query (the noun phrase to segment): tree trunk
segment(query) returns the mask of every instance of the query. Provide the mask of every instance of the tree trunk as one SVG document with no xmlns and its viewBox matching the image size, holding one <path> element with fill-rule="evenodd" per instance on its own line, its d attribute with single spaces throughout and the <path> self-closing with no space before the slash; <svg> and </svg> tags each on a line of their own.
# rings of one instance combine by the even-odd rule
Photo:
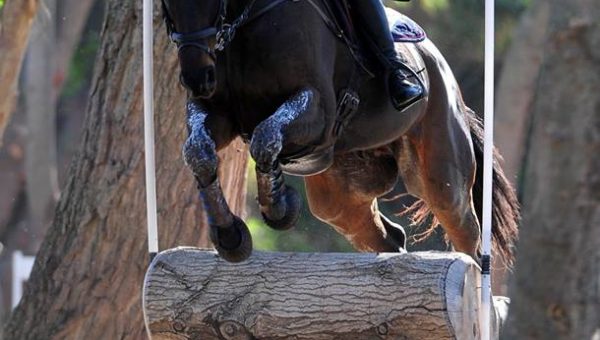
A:
<svg viewBox="0 0 600 340">
<path fill-rule="evenodd" d="M 142 111 L 141 2 L 110 0 L 87 111 L 83 144 L 70 169 L 70 177 L 59 202 L 53 223 L 38 254 L 33 271 L 20 304 L 14 312 L 5 330 L 6 339 L 140 339 L 145 337 L 141 306 L 141 287 L 148 260 L 146 239 Z M 178 82 L 178 69 L 175 48 L 169 44 L 158 11 L 156 11 L 155 67 L 156 73 L 156 121 L 157 180 L 161 249 L 178 245 L 206 245 L 203 214 L 192 175 L 184 166 L 181 156 L 181 146 L 186 136 L 184 107 L 185 97 Z M 228 177 L 238 178 L 238 182 L 228 181 L 224 188 L 229 200 L 238 202 L 231 207 L 239 215 L 243 209 L 244 183 L 247 153 L 239 143 L 228 149 L 231 160 L 223 171 Z M 155 1 L 156 9 L 161 2 Z"/>
<path fill-rule="evenodd" d="M 27 190 L 27 198 L 30 216 L 29 222 L 34 241 L 27 250 L 32 253 L 36 252 L 52 216 L 51 211 L 55 206 L 59 195 L 57 149 L 57 126 L 56 128 L 58 101 L 71 59 L 79 41 L 90 10 L 94 0 L 43 0 L 43 7 L 38 12 L 32 30 L 27 55 L 23 69 L 24 106 L 27 117 L 27 125 L 28 135 L 26 140 L 25 167 Z"/>
<path fill-rule="evenodd" d="M 524 13 L 518 26 L 514 32 L 511 45 L 503 62 L 504 67 L 499 78 L 496 100 L 495 133 L 496 137 L 496 145 L 502 154 L 504 162 L 503 167 L 508 179 L 516 186 L 520 185 L 521 172 L 531 116 L 531 110 L 536 91 L 541 63 L 543 58 L 542 49 L 545 42 L 548 25 L 549 9 L 547 2 L 538 2 Z M 498 259 L 494 259 L 492 283 L 494 294 L 507 295 L 509 273 Z"/>
<path fill-rule="evenodd" d="M 430 252 L 403 254 L 268 253 L 256 252 L 245 263 L 235 264 L 224 262 L 216 253 L 192 248 L 177 248 L 160 253 L 149 269 L 144 286 L 145 319 L 153 339 L 354 339 L 407 339 L 424 340 L 459 339 L 464 340 L 479 339 L 479 269 L 470 257 L 458 253 Z M 494 326 L 493 339 L 497 339 L 496 313 L 492 313 Z"/>
<path fill-rule="evenodd" d="M 1 50 L 0 60 L 0 147 L 2 144 L 3 134 L 14 107 L 17 89 L 18 77 L 27 44 L 30 29 L 35 15 L 37 11 L 39 0 L 6 0 L 1 12 L 0 25 L 0 52 Z"/>
<path fill-rule="evenodd" d="M 55 205 L 58 194 L 56 132 L 56 113 L 57 99 L 53 78 L 56 62 L 55 56 L 56 34 L 56 12 L 57 4 L 56 0 L 43 0 L 43 9 L 38 12 L 32 28 L 28 50 L 23 69 L 24 109 L 27 119 L 27 132 L 25 156 L 25 166 L 27 199 L 29 210 L 29 226 L 33 239 L 39 238 L 30 244 L 30 249 L 24 249 L 34 254 L 38 248 L 51 215 L 50 211 Z"/>
<path fill-rule="evenodd" d="M 513 34 L 513 41 L 504 61 L 504 68 L 499 80 L 497 93 L 496 108 L 498 113 L 495 120 L 496 145 L 504 157 L 504 169 L 507 176 L 515 185 L 519 184 L 518 176 L 521 170 L 526 145 L 532 107 L 535 98 L 538 82 L 540 69 L 543 58 L 543 48 L 546 41 L 546 33 L 548 28 L 549 12 L 548 2 L 538 1 L 524 13 L 520 23 Z"/>
<path fill-rule="evenodd" d="M 598 23 L 600 8 L 596 3 L 586 0 L 550 0 L 550 26 L 543 51 L 544 58 L 533 108 L 533 120 L 524 181 L 523 220 L 514 281 L 511 285 L 510 294 L 513 300 L 504 339 L 597 339 L 600 320 L 600 110 L 600 27 Z"/>
</svg>

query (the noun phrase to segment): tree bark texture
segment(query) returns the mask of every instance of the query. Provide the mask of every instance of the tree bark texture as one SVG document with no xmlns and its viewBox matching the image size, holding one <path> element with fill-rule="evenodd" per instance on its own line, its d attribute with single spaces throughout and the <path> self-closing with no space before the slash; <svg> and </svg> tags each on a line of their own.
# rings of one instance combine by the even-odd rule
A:
<svg viewBox="0 0 600 340">
<path fill-rule="evenodd" d="M 144 339 L 145 334 L 141 304 L 141 287 L 148 262 L 146 228 L 142 110 L 142 34 L 141 30 L 142 2 L 112 0 L 107 3 L 108 9 L 88 105 L 81 149 L 71 165 L 69 179 L 64 189 L 52 224 L 37 256 L 33 271 L 20 304 L 14 312 L 5 330 L 5 339 Z M 157 176 L 160 240 L 160 247 L 164 249 L 178 245 L 207 245 L 203 214 L 193 177 L 184 165 L 181 156 L 181 146 L 187 134 L 185 127 L 185 96 L 179 84 L 176 49 L 169 44 L 160 15 L 160 1 L 155 1 L 155 79 Z M 224 189 L 235 213 L 242 214 L 245 187 L 246 157 L 245 147 L 238 142 L 220 155 L 230 161 L 222 172 L 226 179 Z"/>
<path fill-rule="evenodd" d="M 596 339 L 600 334 L 600 131 L 600 26 L 600 7 L 592 1 L 584 0 L 561 1 L 551 0 L 549 28 L 543 51 L 544 58 L 532 112 L 533 120 L 524 181 L 523 217 L 515 277 L 510 290 L 512 304 L 504 339 Z"/>
<path fill-rule="evenodd" d="M 255 252 L 248 261 L 240 264 L 226 263 L 214 252 L 191 248 L 178 248 L 166 251 L 158 255 L 147 274 L 144 287 L 145 318 L 153 339 L 405 339 L 479 339 L 479 325 L 478 314 L 480 300 L 478 292 L 479 270 L 473 260 L 464 254 L 435 252 L 400 254 L 306 253 L 269 253 Z"/>
<path fill-rule="evenodd" d="M 4 131 L 14 108 L 16 95 L 17 91 L 18 77 L 27 44 L 30 29 L 38 7 L 39 0 L 6 0 L 1 12 L 0 25 L 0 61 L 0 144 L 1 147 Z"/>
</svg>

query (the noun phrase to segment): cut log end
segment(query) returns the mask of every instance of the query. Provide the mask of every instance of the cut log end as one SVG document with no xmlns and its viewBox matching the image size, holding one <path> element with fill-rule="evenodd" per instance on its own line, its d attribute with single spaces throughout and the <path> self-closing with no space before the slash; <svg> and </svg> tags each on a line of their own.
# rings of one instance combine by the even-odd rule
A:
<svg viewBox="0 0 600 340">
<path fill-rule="evenodd" d="M 426 252 L 405 254 L 329 253 L 274 253 L 254 252 L 247 262 L 236 264 L 228 263 L 219 258 L 216 252 L 191 248 L 176 248 L 158 254 L 148 270 L 144 286 L 144 311 L 147 328 L 153 339 L 339 339 L 476 339 L 479 335 L 479 269 L 470 257 L 457 253 Z"/>
</svg>

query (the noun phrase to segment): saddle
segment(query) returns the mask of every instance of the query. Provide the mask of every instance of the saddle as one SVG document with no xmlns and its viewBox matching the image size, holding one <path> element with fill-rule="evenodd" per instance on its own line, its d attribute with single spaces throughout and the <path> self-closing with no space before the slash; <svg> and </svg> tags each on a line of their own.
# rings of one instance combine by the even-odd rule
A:
<svg viewBox="0 0 600 340">
<path fill-rule="evenodd" d="M 337 37 L 344 41 L 350 50 L 358 66 L 370 77 L 374 77 L 376 72 L 371 72 L 371 67 L 379 68 L 373 45 L 368 36 L 354 25 L 357 13 L 353 12 L 348 0 L 307 0 L 319 13 L 327 25 Z M 353 75 L 347 87 L 338 92 L 337 117 L 333 132 L 334 136 L 339 137 L 358 109 L 360 102 L 360 97 L 355 89 L 359 87 L 357 76 Z M 427 36 L 424 30 L 412 19 L 396 11 L 385 8 L 394 42 L 401 43 L 417 43 L 425 40 Z M 319 1 L 322 8 L 314 2 Z"/>
<path fill-rule="evenodd" d="M 404 43 L 417 43 L 426 39 L 427 35 L 423 28 L 410 18 L 396 11 L 390 9 L 386 7 L 386 13 L 390 27 L 390 31 L 395 42 Z M 353 42 L 358 46 L 364 45 L 361 41 L 360 33 L 356 28 L 354 22 L 354 14 L 347 0 L 334 0 L 332 1 L 322 1 L 324 7 L 329 10 L 333 22 L 341 33 L 345 35 L 348 40 Z"/>
</svg>

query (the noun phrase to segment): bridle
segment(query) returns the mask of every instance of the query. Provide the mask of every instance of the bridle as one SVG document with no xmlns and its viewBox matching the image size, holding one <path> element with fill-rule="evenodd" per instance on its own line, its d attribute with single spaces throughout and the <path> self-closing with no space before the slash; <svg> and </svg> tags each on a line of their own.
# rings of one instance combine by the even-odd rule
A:
<svg viewBox="0 0 600 340">
<path fill-rule="evenodd" d="M 246 6 L 240 16 L 235 19 L 231 23 L 227 23 L 227 0 L 220 0 L 219 11 L 213 25 L 193 32 L 185 33 L 176 32 L 173 20 L 169 14 L 165 0 L 162 0 L 162 5 L 163 15 L 169 37 L 171 41 L 177 45 L 179 51 L 188 47 L 195 47 L 205 52 L 214 60 L 216 60 L 216 53 L 225 49 L 231 42 L 234 38 L 237 29 L 243 25 L 263 14 L 267 11 L 274 7 L 273 3 L 264 8 L 250 18 L 249 16 L 257 0 L 250 1 Z M 213 48 L 210 47 L 208 40 L 214 38 L 216 42 Z M 281 3 L 286 0 L 277 0 L 274 5 Z"/>
</svg>

